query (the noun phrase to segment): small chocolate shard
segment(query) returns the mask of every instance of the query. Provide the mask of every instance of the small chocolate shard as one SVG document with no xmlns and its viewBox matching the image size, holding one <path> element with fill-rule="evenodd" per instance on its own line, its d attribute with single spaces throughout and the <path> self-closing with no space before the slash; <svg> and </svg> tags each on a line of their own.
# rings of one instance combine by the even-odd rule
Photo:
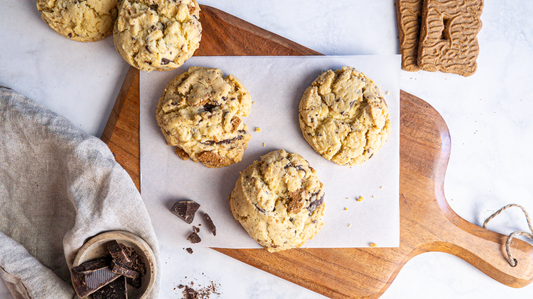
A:
<svg viewBox="0 0 533 299">
<path fill-rule="evenodd" d="M 191 200 L 180 200 L 175 203 L 171 209 L 171 212 L 187 223 L 190 224 L 193 222 L 195 215 L 196 212 L 200 206 L 201 205 Z"/>
<path fill-rule="evenodd" d="M 201 238 L 199 236 L 196 232 L 192 232 L 188 237 L 187 240 L 194 244 L 201 242 Z"/>
<path fill-rule="evenodd" d="M 190 248 L 186 248 L 186 250 L 189 254 L 193 254 L 193 249 L 189 247 Z"/>
<path fill-rule="evenodd" d="M 75 290 L 79 297 L 85 297 L 92 294 L 101 288 L 115 280 L 121 276 L 112 272 L 109 267 L 111 261 L 107 258 L 100 258 L 102 259 L 91 260 L 71 269 L 72 283 Z"/>
<path fill-rule="evenodd" d="M 108 284 L 97 291 L 92 295 L 94 299 L 128 299 L 127 293 L 126 280 L 124 277 L 121 277 Z"/>
<path fill-rule="evenodd" d="M 161 65 L 167 65 L 172 61 L 166 58 L 162 58 L 161 61 Z"/>
<path fill-rule="evenodd" d="M 198 234 L 200 232 L 200 228 L 199 228 L 195 226 L 193 226 L 193 231 Z"/>
<path fill-rule="evenodd" d="M 216 235 L 216 227 L 210 216 L 206 213 L 203 214 L 203 215 L 207 225 L 213 234 L 215 237 Z"/>
<path fill-rule="evenodd" d="M 115 260 L 113 260 L 111 264 L 111 271 L 114 273 L 130 278 L 135 279 L 141 276 L 140 273 L 132 268 L 125 265 L 119 263 Z"/>
<path fill-rule="evenodd" d="M 123 249 L 120 245 L 116 240 L 113 240 L 106 243 L 106 245 L 107 249 L 114 261 L 120 264 L 127 266 L 131 266 L 132 262 L 131 260 Z"/>
</svg>

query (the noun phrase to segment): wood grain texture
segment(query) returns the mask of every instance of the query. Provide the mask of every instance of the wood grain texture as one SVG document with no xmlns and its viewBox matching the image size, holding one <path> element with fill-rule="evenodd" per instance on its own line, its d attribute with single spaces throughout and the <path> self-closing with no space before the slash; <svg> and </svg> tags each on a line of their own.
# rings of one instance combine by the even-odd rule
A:
<svg viewBox="0 0 533 299">
<path fill-rule="evenodd" d="M 405 263 L 418 254 L 434 251 L 444 252 L 460 257 L 501 283 L 514 287 L 523 287 L 533 281 L 533 247 L 527 243 L 516 239 L 511 243 L 518 262 L 517 267 L 510 267 L 503 256 L 505 236 L 487 230 L 466 221 L 455 214 L 446 201 L 444 194 L 444 179 L 450 151 L 450 136 L 444 120 L 427 102 L 401 90 L 400 167 L 400 221 L 401 239 L 399 248 L 374 248 L 296 249 L 273 254 L 261 249 L 240 250 L 234 249 L 216 249 L 217 251 L 332 298 L 378 298 L 390 285 Z M 194 55 L 318 55 L 318 53 L 211 7 L 202 6 L 201 21 L 204 29 L 201 46 Z M 139 188 L 139 73 L 134 69 L 130 69 L 102 137 L 116 155 L 116 159 L 130 174 Z"/>
</svg>

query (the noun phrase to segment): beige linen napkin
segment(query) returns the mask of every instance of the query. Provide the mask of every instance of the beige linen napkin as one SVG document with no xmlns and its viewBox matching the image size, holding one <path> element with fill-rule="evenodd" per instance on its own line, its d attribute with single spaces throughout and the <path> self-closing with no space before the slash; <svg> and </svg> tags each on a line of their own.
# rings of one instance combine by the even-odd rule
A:
<svg viewBox="0 0 533 299">
<path fill-rule="evenodd" d="M 82 131 L 65 118 L 54 113 L 28 98 L 0 84 L 0 275 L 15 298 L 75 298 L 75 293 L 70 283 L 70 269 L 79 248 L 90 238 L 104 231 L 125 230 L 138 235 L 152 247 L 159 265 L 159 253 L 157 240 L 148 213 L 139 193 L 129 175 L 115 160 L 110 150 L 101 140 Z M 160 273 L 157 273 L 155 286 L 150 298 L 158 298 Z"/>
</svg>

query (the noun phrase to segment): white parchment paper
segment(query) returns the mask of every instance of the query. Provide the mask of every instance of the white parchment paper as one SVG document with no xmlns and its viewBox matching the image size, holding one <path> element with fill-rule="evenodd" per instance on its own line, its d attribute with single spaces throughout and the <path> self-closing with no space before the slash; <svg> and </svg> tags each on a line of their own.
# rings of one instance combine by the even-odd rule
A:
<svg viewBox="0 0 533 299">
<path fill-rule="evenodd" d="M 319 178 L 325 185 L 325 226 L 315 238 L 306 243 L 303 247 L 368 247 L 373 242 L 379 247 L 399 247 L 399 104 L 400 55 L 382 55 L 377 56 L 232 57 L 192 57 L 180 68 L 171 72 L 141 72 L 140 89 L 141 194 L 145 202 L 161 245 L 172 247 L 192 247 L 186 237 L 192 232 L 192 224 L 200 228 L 201 242 L 192 246 L 236 248 L 256 248 L 260 247 L 233 218 L 228 203 L 228 197 L 242 170 L 268 152 L 278 149 L 300 153 L 318 172 Z M 226 75 L 231 73 L 241 80 L 252 96 L 253 104 L 250 116 L 243 119 L 252 136 L 242 162 L 220 169 L 209 169 L 201 164 L 182 160 L 175 155 L 175 150 L 167 145 L 155 119 L 156 105 L 166 86 L 174 77 L 187 70 L 189 66 L 219 67 Z M 381 87 L 388 105 L 392 126 L 392 132 L 387 142 L 379 152 L 365 164 L 356 166 L 340 166 L 323 158 L 313 151 L 302 136 L 298 121 L 298 104 L 305 89 L 322 72 L 329 69 L 338 69 L 344 66 L 352 66 L 364 73 Z M 201 205 L 193 223 L 189 225 L 171 213 L 170 209 L 175 202 L 184 199 L 192 199 Z M 202 218 L 203 212 L 209 213 L 217 228 L 217 235 L 213 237 Z M 355 200 L 361 196 L 365 198 L 361 201 Z M 256 133 L 255 128 L 262 129 Z"/>
</svg>

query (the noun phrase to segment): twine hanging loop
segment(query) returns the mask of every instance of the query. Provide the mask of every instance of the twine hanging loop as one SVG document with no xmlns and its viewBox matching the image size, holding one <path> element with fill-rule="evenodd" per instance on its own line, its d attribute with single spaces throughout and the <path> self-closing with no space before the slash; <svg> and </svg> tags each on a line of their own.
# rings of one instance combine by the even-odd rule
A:
<svg viewBox="0 0 533 299">
<path fill-rule="evenodd" d="M 510 246 L 512 240 L 516 235 L 526 236 L 533 240 L 533 229 L 529 216 L 526 210 L 521 206 L 517 204 L 510 204 L 503 207 L 497 211 L 487 218 L 483 224 L 483 228 L 485 228 L 489 221 L 497 216 L 505 210 L 512 207 L 516 207 L 520 208 L 523 212 L 526 218 L 527 223 L 531 232 L 531 233 L 523 231 L 516 231 L 511 233 L 507 238 L 506 243 L 507 261 L 511 267 L 515 267 L 517 264 L 517 259 L 513 258 Z"/>
</svg>

